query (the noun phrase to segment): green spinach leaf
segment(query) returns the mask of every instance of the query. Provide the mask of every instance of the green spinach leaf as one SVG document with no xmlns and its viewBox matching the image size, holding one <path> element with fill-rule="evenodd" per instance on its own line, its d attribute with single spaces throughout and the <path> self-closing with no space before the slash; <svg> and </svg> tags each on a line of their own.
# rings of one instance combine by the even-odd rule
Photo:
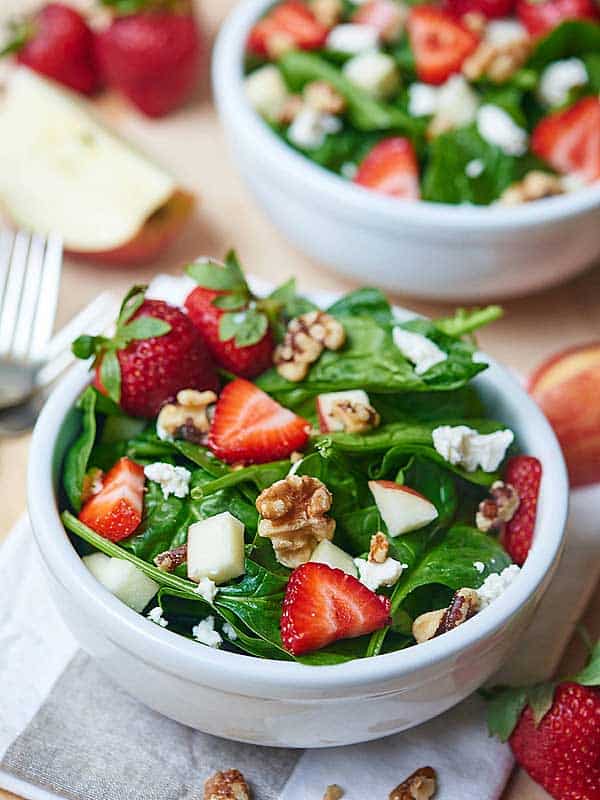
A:
<svg viewBox="0 0 600 800">
<path fill-rule="evenodd" d="M 63 485 L 71 507 L 77 512 L 81 511 L 83 482 L 93 448 L 96 435 L 96 418 L 95 414 L 96 400 L 96 394 L 93 389 L 89 388 L 84 391 L 77 404 L 77 407 L 81 413 L 82 430 L 77 439 L 68 450 L 64 463 L 63 476 Z"/>
</svg>

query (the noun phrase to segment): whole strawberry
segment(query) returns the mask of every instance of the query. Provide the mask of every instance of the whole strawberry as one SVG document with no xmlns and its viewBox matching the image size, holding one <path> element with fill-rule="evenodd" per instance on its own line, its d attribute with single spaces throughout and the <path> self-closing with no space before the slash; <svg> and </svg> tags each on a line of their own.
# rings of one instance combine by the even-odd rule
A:
<svg viewBox="0 0 600 800">
<path fill-rule="evenodd" d="M 123 93 L 141 111 L 149 117 L 161 117 L 184 104 L 189 98 L 198 81 L 203 45 L 200 30 L 189 3 L 172 0 L 103 0 L 104 4 L 115 8 L 117 15 L 109 26 L 96 36 L 96 55 L 106 82 Z M 120 13 L 133 9 L 133 13 Z"/>
<path fill-rule="evenodd" d="M 100 88 L 100 73 L 95 59 L 93 34 L 82 15 L 75 10 L 61 3 L 48 3 L 35 13 L 21 21 L 12 24 L 12 38 L 1 54 L 14 53 L 18 62 L 25 65 L 39 73 L 85 95 L 91 95 Z"/>
<path fill-rule="evenodd" d="M 523 455 L 511 457 L 507 463 L 504 475 L 504 481 L 513 486 L 519 497 L 519 505 L 511 520 L 507 524 L 501 536 L 501 542 L 515 563 L 522 566 L 526 559 L 532 544 L 534 534 L 537 511 L 537 505 L 542 475 L 542 467 L 540 461 L 535 457 Z"/>
<path fill-rule="evenodd" d="M 81 336 L 73 343 L 73 352 L 79 359 L 94 356 L 95 386 L 119 405 L 128 415 L 150 418 L 156 416 L 163 404 L 174 397 L 182 389 L 214 390 L 218 389 L 218 380 L 210 354 L 190 320 L 179 310 L 162 301 L 144 299 L 145 287 L 134 287 L 124 300 L 117 323 L 115 334 L 112 339 L 101 336 Z"/>
<path fill-rule="evenodd" d="M 588 667 L 573 680 L 555 684 L 544 684 L 526 688 L 505 689 L 493 695 L 490 705 L 489 717 L 490 731 L 509 743 L 517 761 L 555 800 L 600 800 L 600 665 L 600 642 L 595 649 Z"/>
</svg>

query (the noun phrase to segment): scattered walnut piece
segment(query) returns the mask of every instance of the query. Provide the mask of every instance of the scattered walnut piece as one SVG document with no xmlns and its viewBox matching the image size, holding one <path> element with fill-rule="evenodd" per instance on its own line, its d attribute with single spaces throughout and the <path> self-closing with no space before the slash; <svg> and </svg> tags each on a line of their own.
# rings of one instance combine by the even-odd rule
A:
<svg viewBox="0 0 600 800">
<path fill-rule="evenodd" d="M 263 491 L 256 500 L 256 507 L 261 517 L 258 528 L 259 535 L 271 539 L 277 561 L 285 566 L 294 568 L 308 561 L 317 544 L 323 539 L 332 540 L 336 521 L 326 516 L 331 507 L 332 497 L 326 486 L 318 479 L 311 476 L 292 475 L 275 483 Z"/>
<path fill-rule="evenodd" d="M 380 416 L 373 406 L 369 404 L 350 400 L 339 400 L 333 404 L 331 411 L 331 416 L 342 424 L 345 431 L 351 433 L 360 433 L 377 427 L 380 423 Z"/>
<path fill-rule="evenodd" d="M 335 784 L 332 784 L 327 787 L 325 792 L 323 796 L 323 800 L 339 800 L 343 797 L 344 793 L 343 789 L 339 785 Z"/>
<path fill-rule="evenodd" d="M 447 608 L 425 613 L 415 619 L 412 626 L 412 633 L 417 643 L 422 643 L 449 631 L 457 627 L 476 614 L 480 607 L 479 595 L 476 590 L 468 588 L 460 588 L 455 593 L 450 604 Z"/>
<path fill-rule="evenodd" d="M 100 469 L 96 467 L 92 467 L 85 473 L 82 486 L 81 495 L 81 503 L 84 504 L 93 496 L 99 493 L 103 489 L 104 472 Z"/>
<path fill-rule="evenodd" d="M 389 800 L 428 800 L 435 795 L 437 787 L 437 778 L 435 770 L 430 767 L 422 767 L 413 772 L 406 780 L 390 792 L 389 796 Z"/>
<path fill-rule="evenodd" d="M 332 84 L 324 80 L 317 80 L 308 83 L 304 88 L 303 94 L 306 105 L 318 112 L 335 115 L 341 114 L 346 109 L 346 99 L 335 88 Z"/>
<path fill-rule="evenodd" d="M 566 190 L 565 186 L 560 177 L 538 170 L 530 170 L 522 180 L 511 185 L 503 192 L 498 201 L 501 205 L 513 206 L 553 196 L 564 194 Z"/>
<path fill-rule="evenodd" d="M 497 45 L 485 41 L 481 42 L 477 49 L 463 62 L 462 69 L 463 74 L 468 80 L 473 81 L 485 76 L 495 83 L 501 83 L 507 80 L 525 63 L 531 52 L 533 45 L 533 39 L 525 36 L 521 39 L 513 40 L 501 45 Z"/>
<path fill-rule="evenodd" d="M 388 557 L 389 545 L 389 541 L 383 532 L 377 532 L 371 537 L 370 544 L 370 548 L 368 556 L 369 561 L 377 563 L 384 563 Z"/>
<path fill-rule="evenodd" d="M 482 35 L 486 29 L 487 23 L 487 19 L 484 14 L 475 11 L 471 11 L 462 16 L 462 22 L 469 30 L 478 35 Z"/>
<path fill-rule="evenodd" d="M 506 484 L 501 481 L 496 481 L 491 487 L 489 497 L 480 502 L 476 516 L 476 525 L 478 529 L 484 532 L 494 531 L 499 533 L 504 528 L 505 524 L 512 519 L 519 506 L 520 499 L 516 490 L 511 484 Z"/>
<path fill-rule="evenodd" d="M 177 393 L 176 403 L 168 403 L 160 410 L 157 420 L 156 427 L 159 438 L 170 440 L 179 438 L 198 444 L 203 442 L 204 437 L 210 426 L 208 415 L 208 407 L 217 401 L 217 395 L 212 391 L 199 391 L 191 389 L 185 389 Z"/>
<path fill-rule="evenodd" d="M 266 38 L 265 45 L 269 58 L 275 60 L 292 50 L 295 49 L 295 42 L 292 36 L 282 32 L 275 32 Z"/>
<path fill-rule="evenodd" d="M 326 28 L 330 28 L 336 25 L 341 18 L 343 11 L 343 5 L 342 0 L 311 0 L 310 5 L 312 11 L 316 19 Z"/>
<path fill-rule="evenodd" d="M 418 644 L 432 639 L 435 635 L 446 612 L 446 608 L 438 610 L 427 612 L 419 616 L 413 621 L 412 630 L 413 636 Z"/>
<path fill-rule="evenodd" d="M 342 347 L 345 341 L 345 332 L 341 323 L 329 314 L 321 311 L 310 311 L 290 321 L 283 342 L 275 349 L 274 360 L 278 373 L 289 381 L 298 382 L 305 378 L 311 364 L 317 361 L 324 349 L 337 350 Z"/>
<path fill-rule="evenodd" d="M 294 120 L 305 107 L 303 98 L 299 95 L 290 95 L 284 104 L 277 119 L 281 124 L 291 124 Z"/>
<path fill-rule="evenodd" d="M 204 800 L 251 800 L 251 794 L 247 783 L 242 773 L 236 769 L 231 769 L 224 771 L 219 771 L 206 780 L 204 787 Z"/>
<path fill-rule="evenodd" d="M 158 554 L 154 559 L 154 563 L 161 571 L 169 573 L 173 572 L 176 568 L 187 561 L 187 543 L 176 548 Z"/>
</svg>

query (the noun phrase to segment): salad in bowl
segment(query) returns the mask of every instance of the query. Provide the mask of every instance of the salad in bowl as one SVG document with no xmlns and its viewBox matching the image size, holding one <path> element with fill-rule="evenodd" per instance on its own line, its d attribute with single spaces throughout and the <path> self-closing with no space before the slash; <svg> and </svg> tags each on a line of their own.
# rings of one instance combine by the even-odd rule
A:
<svg viewBox="0 0 600 800">
<path fill-rule="evenodd" d="M 250 104 L 280 138 L 311 161 L 364 188 L 393 197 L 439 203 L 512 206 L 570 192 L 600 181 L 600 27 L 598 9 L 593 0 L 446 0 L 442 3 L 403 3 L 398 0 L 284 0 L 269 7 L 251 29 L 246 42 L 245 93 Z"/>
<path fill-rule="evenodd" d="M 61 467 L 62 522 L 88 570 L 107 589 L 169 636 L 186 637 L 205 646 L 275 661 L 295 661 L 316 666 L 333 665 L 423 645 L 484 615 L 519 574 L 532 544 L 542 472 L 538 458 L 520 452 L 512 430 L 488 415 L 473 379 L 488 367 L 475 351 L 474 332 L 500 315 L 498 306 L 461 312 L 440 320 L 399 318 L 379 290 L 365 288 L 349 293 L 324 309 L 297 293 L 292 280 L 260 298 L 251 292 L 234 252 L 221 263 L 207 258 L 191 264 L 166 303 L 162 287 L 135 287 L 125 296 L 112 336 L 81 336 L 72 346 L 77 357 L 91 360 L 93 379 L 76 404 L 80 432 L 68 448 Z"/>
</svg>

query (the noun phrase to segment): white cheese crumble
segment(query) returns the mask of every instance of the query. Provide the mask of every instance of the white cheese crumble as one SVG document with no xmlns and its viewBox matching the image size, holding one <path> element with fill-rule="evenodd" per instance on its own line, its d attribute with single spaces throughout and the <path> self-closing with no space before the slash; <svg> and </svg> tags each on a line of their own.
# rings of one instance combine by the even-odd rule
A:
<svg viewBox="0 0 600 800">
<path fill-rule="evenodd" d="M 474 429 L 462 426 L 440 426 L 434 429 L 432 433 L 433 443 L 436 451 L 449 463 L 460 466 L 470 472 L 474 471 L 480 466 L 484 471 L 489 472 L 496 470 L 504 458 L 507 450 L 514 439 L 514 433 L 508 429 L 494 432 L 490 434 L 480 434 Z"/>
<path fill-rule="evenodd" d="M 378 99 L 384 99 L 394 92 L 398 86 L 399 80 L 399 75 L 396 63 L 390 55 L 376 51 L 366 51 L 354 56 L 345 63 L 342 70 L 345 76 L 355 85 L 361 88 L 370 95 Z"/>
<path fill-rule="evenodd" d="M 252 72 L 245 80 L 245 91 L 247 99 L 255 110 L 262 116 L 268 119 L 277 120 L 290 96 L 278 67 L 273 64 L 268 64 Z"/>
<path fill-rule="evenodd" d="M 174 276 L 165 274 L 159 274 L 152 279 L 145 294 L 146 299 L 162 300 L 170 305 L 184 310 L 184 304 L 187 297 L 198 286 L 189 275 Z"/>
<path fill-rule="evenodd" d="M 409 86 L 409 97 L 408 108 L 410 115 L 415 117 L 432 115 L 436 112 L 438 105 L 438 92 L 437 87 L 422 83 L 416 82 Z"/>
<path fill-rule="evenodd" d="M 336 116 L 322 113 L 307 106 L 295 117 L 287 132 L 288 140 L 302 149 L 311 150 L 319 148 L 323 143 L 327 134 L 336 133 L 341 129 L 342 123 Z"/>
<path fill-rule="evenodd" d="M 483 160 L 479 159 L 473 159 L 467 163 L 465 167 L 465 174 L 470 178 L 476 178 L 480 176 L 484 171 L 485 167 Z"/>
<path fill-rule="evenodd" d="M 482 609 L 487 607 L 495 600 L 499 598 L 514 581 L 520 573 L 520 566 L 513 564 L 504 569 L 501 573 L 493 573 L 487 576 L 481 587 L 477 590 L 480 600 L 480 608 Z"/>
<path fill-rule="evenodd" d="M 474 563 L 473 561 L 473 566 L 477 572 L 481 574 L 485 571 L 485 565 L 483 562 L 479 561 L 475 561 Z"/>
<path fill-rule="evenodd" d="M 545 104 L 550 107 L 563 105 L 567 100 L 569 93 L 575 87 L 585 85 L 588 81 L 588 75 L 584 62 L 574 57 L 553 62 L 545 68 L 541 76 L 538 88 L 539 99 Z"/>
<path fill-rule="evenodd" d="M 344 162 L 341 167 L 340 171 L 342 176 L 349 180 L 353 180 L 356 176 L 358 171 L 358 165 L 352 162 Z"/>
<path fill-rule="evenodd" d="M 218 590 L 214 581 L 207 577 L 203 577 L 193 591 L 204 599 L 208 604 L 213 604 L 216 595 Z"/>
<path fill-rule="evenodd" d="M 498 147 L 507 155 L 518 156 L 525 154 L 527 150 L 528 136 L 527 131 L 520 127 L 505 110 L 494 104 L 485 104 L 477 111 L 477 126 L 480 136 L 489 143 Z"/>
<path fill-rule="evenodd" d="M 388 557 L 383 563 L 374 562 L 359 558 L 355 558 L 354 562 L 359 572 L 359 579 L 361 583 L 374 592 L 381 586 L 391 586 L 395 584 L 402 574 L 403 570 L 406 566 L 394 559 Z"/>
<path fill-rule="evenodd" d="M 524 26 L 516 20 L 510 19 L 496 19 L 488 22 L 485 31 L 485 41 L 491 44 L 499 47 L 519 41 L 528 37 L 528 33 Z"/>
<path fill-rule="evenodd" d="M 398 327 L 393 329 L 393 340 L 395 345 L 405 357 L 415 365 L 415 373 L 420 376 L 433 366 L 446 360 L 448 355 L 428 338 L 420 334 Z"/>
<path fill-rule="evenodd" d="M 439 131 L 468 125 L 475 119 L 479 102 L 479 97 L 462 75 L 452 75 L 443 85 L 436 87 L 421 83 L 412 84 L 409 88 L 409 111 L 412 116 L 419 116 L 434 115 L 433 128 Z"/>
<path fill-rule="evenodd" d="M 189 485 L 191 477 L 190 471 L 183 467 L 173 465 L 163 462 L 156 462 L 144 467 L 144 475 L 151 481 L 158 483 L 161 487 L 164 498 L 168 498 L 172 494 L 178 498 L 185 498 L 189 493 Z"/>
<path fill-rule="evenodd" d="M 377 29 L 372 26 L 353 23 L 344 23 L 336 26 L 329 32 L 326 43 L 327 49 L 339 52 L 353 55 L 368 50 L 375 50 L 379 41 L 379 33 Z"/>
<path fill-rule="evenodd" d="M 215 620 L 213 616 L 208 616 L 192 628 L 192 636 L 199 642 L 210 647 L 217 648 L 222 644 L 223 640 L 219 632 L 214 629 Z"/>
<path fill-rule="evenodd" d="M 222 626 L 222 631 L 227 637 L 231 641 L 235 641 L 238 637 L 237 633 L 233 627 L 229 622 L 225 622 Z"/>
<path fill-rule="evenodd" d="M 168 625 L 168 621 L 164 618 L 162 614 L 162 610 L 159 606 L 155 606 L 157 607 L 152 608 L 147 615 L 147 618 L 153 622 L 161 627 L 165 627 Z"/>
</svg>

